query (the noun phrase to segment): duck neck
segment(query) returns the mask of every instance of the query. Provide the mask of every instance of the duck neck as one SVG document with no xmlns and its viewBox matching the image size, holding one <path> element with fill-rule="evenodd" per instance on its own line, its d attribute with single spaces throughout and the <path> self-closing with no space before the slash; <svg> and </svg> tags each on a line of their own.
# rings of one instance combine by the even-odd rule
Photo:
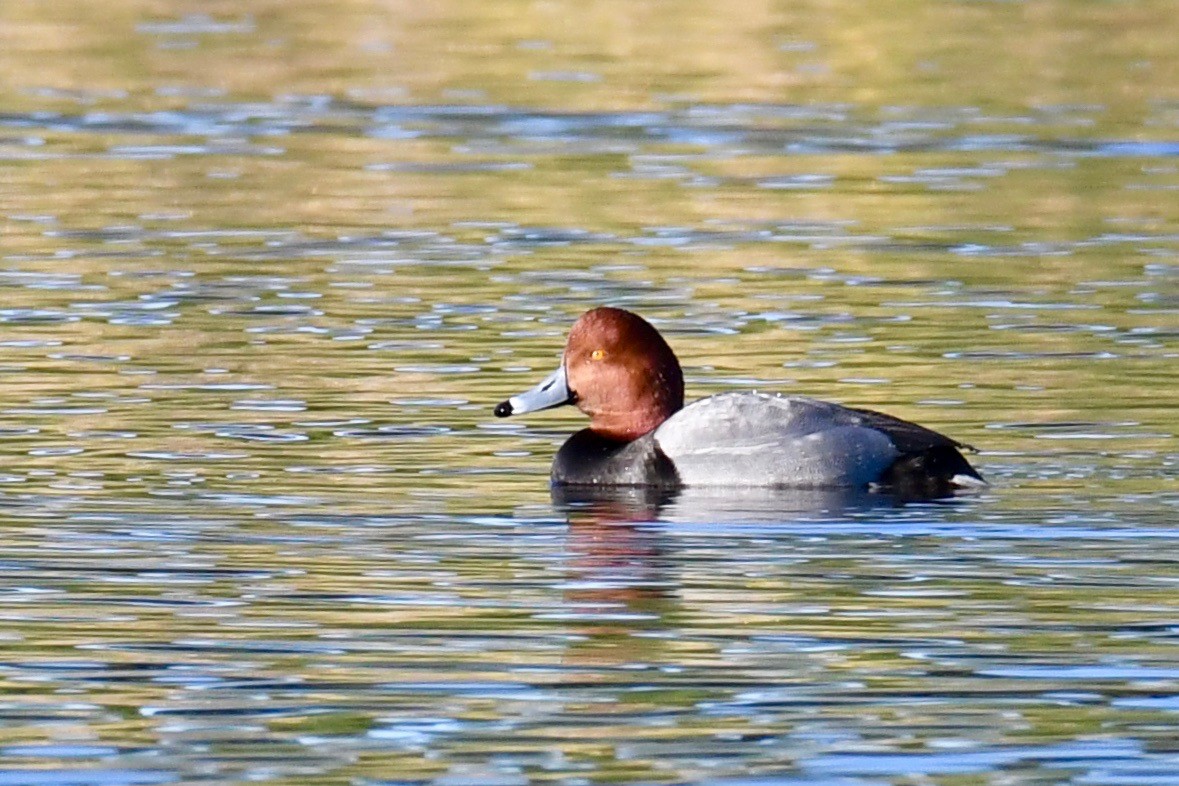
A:
<svg viewBox="0 0 1179 786">
<path fill-rule="evenodd" d="M 599 411 L 594 413 L 590 428 L 594 433 L 608 439 L 623 442 L 633 441 L 649 433 L 658 427 L 679 409 L 683 402 L 653 400 L 646 406 L 625 411 Z"/>
</svg>

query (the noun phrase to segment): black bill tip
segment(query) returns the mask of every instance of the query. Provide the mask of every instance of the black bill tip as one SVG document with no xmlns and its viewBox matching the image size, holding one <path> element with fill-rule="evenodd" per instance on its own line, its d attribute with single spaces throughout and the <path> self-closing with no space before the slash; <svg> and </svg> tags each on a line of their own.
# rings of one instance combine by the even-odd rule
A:
<svg viewBox="0 0 1179 786">
<path fill-rule="evenodd" d="M 513 409 L 510 401 L 505 400 L 496 406 L 494 410 L 494 416 L 502 418 L 512 415 Z"/>
</svg>

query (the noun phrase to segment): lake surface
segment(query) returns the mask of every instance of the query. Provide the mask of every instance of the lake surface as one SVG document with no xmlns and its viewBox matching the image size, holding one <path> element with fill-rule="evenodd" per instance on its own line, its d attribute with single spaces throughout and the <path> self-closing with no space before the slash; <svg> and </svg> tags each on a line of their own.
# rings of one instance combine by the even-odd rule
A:
<svg viewBox="0 0 1179 786">
<path fill-rule="evenodd" d="M 0 27 L 0 784 L 77 785 L 237 782 L 321 784 L 815 784 L 822 786 L 1026 784 L 1179 785 L 1179 51 L 1179 21 L 1171 1 L 826 3 L 390 2 L 176 4 L 121 1 L 4 4 Z M 491 407 L 550 371 L 575 316 L 602 302 L 640 310 L 664 332 L 684 363 L 690 399 L 731 388 L 805 393 L 912 418 L 974 445 L 990 488 L 946 502 L 902 505 L 881 496 L 810 493 L 552 496 L 546 479 L 553 451 L 583 420 L 570 408 L 498 422 Z"/>
</svg>

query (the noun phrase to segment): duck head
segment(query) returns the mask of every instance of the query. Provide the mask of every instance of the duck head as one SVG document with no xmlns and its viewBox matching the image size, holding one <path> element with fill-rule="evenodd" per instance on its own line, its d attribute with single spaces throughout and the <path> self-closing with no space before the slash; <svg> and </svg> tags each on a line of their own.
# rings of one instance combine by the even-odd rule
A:
<svg viewBox="0 0 1179 786">
<path fill-rule="evenodd" d="M 572 403 L 591 418 L 590 429 L 604 437 L 621 441 L 631 441 L 653 430 L 683 406 L 684 386 L 682 371 L 673 351 L 654 327 L 637 315 L 622 309 L 601 306 L 583 314 L 571 329 L 560 366 L 536 386 L 497 405 L 495 415 L 501 418 Z"/>
</svg>

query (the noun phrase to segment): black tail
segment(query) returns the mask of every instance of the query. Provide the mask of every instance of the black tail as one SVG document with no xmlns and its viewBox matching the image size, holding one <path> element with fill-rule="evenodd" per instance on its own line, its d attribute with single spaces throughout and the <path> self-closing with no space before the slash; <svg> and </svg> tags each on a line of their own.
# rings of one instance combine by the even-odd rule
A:
<svg viewBox="0 0 1179 786">
<path fill-rule="evenodd" d="M 956 476 L 967 476 L 983 481 L 982 476 L 969 464 L 956 447 L 948 445 L 938 445 L 918 452 L 902 455 L 884 472 L 878 482 L 898 496 L 907 499 L 933 499 L 952 495 L 955 485 L 951 480 Z"/>
</svg>

